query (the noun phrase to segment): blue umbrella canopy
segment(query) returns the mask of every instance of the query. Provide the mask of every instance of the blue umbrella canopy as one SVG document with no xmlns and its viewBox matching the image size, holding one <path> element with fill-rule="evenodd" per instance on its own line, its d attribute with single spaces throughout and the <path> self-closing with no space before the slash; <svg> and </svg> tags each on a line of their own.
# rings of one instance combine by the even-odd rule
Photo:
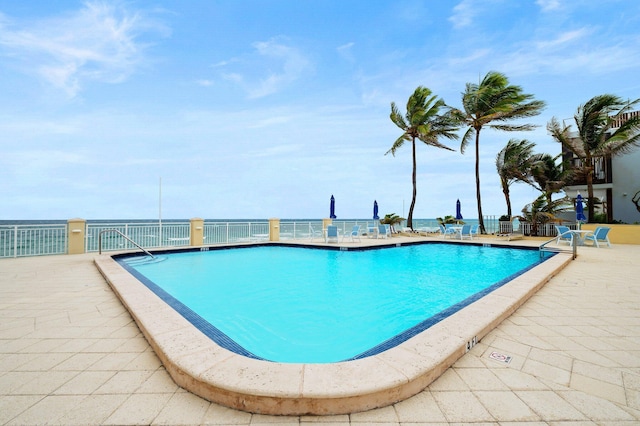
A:
<svg viewBox="0 0 640 426">
<path fill-rule="evenodd" d="M 577 222 L 586 221 L 586 217 L 584 214 L 583 199 L 580 193 L 577 194 L 576 203 L 576 218 Z"/>
<path fill-rule="evenodd" d="M 462 220 L 463 218 L 462 214 L 461 213 L 461 204 L 459 198 L 456 203 L 456 215 L 455 219 L 458 220 Z"/>
<path fill-rule="evenodd" d="M 374 200 L 373 209 L 373 218 L 374 220 L 378 220 L 379 219 L 378 210 L 378 205 L 376 200 Z"/>
<path fill-rule="evenodd" d="M 335 199 L 333 195 L 332 194 L 330 201 L 330 217 L 331 219 L 335 219 L 336 218 L 335 211 Z"/>
</svg>

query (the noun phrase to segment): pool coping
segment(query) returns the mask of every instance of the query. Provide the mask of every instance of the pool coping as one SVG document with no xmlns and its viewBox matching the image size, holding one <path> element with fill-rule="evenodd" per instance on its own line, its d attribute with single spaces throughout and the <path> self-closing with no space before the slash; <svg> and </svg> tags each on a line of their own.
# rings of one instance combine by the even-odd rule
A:
<svg viewBox="0 0 640 426">
<path fill-rule="evenodd" d="M 289 364 L 258 360 L 239 355 L 219 346 L 163 301 L 113 259 L 114 254 L 98 256 L 94 262 L 113 290 L 125 306 L 173 379 L 178 385 L 206 399 L 232 408 L 255 413 L 277 415 L 320 415 L 343 414 L 367 410 L 392 404 L 415 395 L 424 389 L 489 332 L 510 315 L 571 261 L 571 255 L 559 253 L 487 295 L 395 347 L 366 358 L 330 364 Z"/>
</svg>

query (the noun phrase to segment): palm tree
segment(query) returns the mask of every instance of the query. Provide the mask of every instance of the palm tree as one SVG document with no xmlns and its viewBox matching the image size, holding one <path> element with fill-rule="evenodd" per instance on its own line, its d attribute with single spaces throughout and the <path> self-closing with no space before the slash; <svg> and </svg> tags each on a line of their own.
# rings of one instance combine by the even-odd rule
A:
<svg viewBox="0 0 640 426">
<path fill-rule="evenodd" d="M 500 178 L 502 190 L 507 204 L 507 214 L 511 219 L 512 213 L 512 208 L 510 198 L 510 185 L 517 181 L 528 182 L 531 159 L 535 143 L 524 140 L 510 139 L 505 147 L 496 155 L 496 167 Z"/>
<path fill-rule="evenodd" d="M 593 161 L 594 157 L 611 157 L 628 153 L 640 145 L 640 115 L 634 115 L 625 120 L 614 131 L 613 126 L 620 122 L 623 115 L 631 111 L 640 100 L 626 101 L 616 95 L 605 94 L 594 97 L 578 108 L 574 118 L 577 129 L 577 137 L 570 133 L 570 125 L 561 125 L 555 117 L 548 123 L 547 128 L 554 139 L 562 144 L 564 150 L 568 151 L 581 161 L 575 172 L 586 177 L 588 196 L 587 195 L 588 217 L 590 221 L 593 217 L 595 201 L 593 189 L 593 176 L 594 172 Z"/>
<path fill-rule="evenodd" d="M 546 106 L 543 101 L 532 100 L 533 95 L 523 93 L 520 86 L 510 85 L 506 76 L 494 71 L 490 71 L 479 84 L 467 83 L 465 91 L 462 95 L 462 101 L 463 111 L 457 110 L 453 112 L 460 122 L 469 127 L 463 137 L 460 150 L 464 152 L 471 139 L 475 134 L 475 168 L 478 215 L 479 225 L 482 233 L 486 233 L 483 219 L 480 186 L 479 151 L 480 133 L 484 126 L 498 130 L 507 131 L 520 131 L 531 130 L 537 126 L 529 124 L 507 124 L 508 121 L 535 116 Z"/>
<path fill-rule="evenodd" d="M 413 192 L 406 225 L 413 230 L 412 218 L 417 195 L 416 182 L 417 167 L 416 162 L 416 138 L 428 145 L 451 151 L 455 151 L 437 141 L 441 137 L 449 139 L 459 139 L 456 132 L 459 128 L 447 109 L 442 115 L 440 111 L 447 108 L 445 102 L 432 94 L 431 90 L 420 85 L 409 98 L 407 103 L 405 116 L 401 115 L 395 103 L 391 103 L 390 118 L 404 133 L 396 140 L 391 148 L 385 155 L 391 153 L 394 157 L 397 150 L 407 142 L 411 142 L 412 148 L 413 170 L 412 174 Z"/>
<path fill-rule="evenodd" d="M 552 195 L 561 191 L 563 187 L 569 183 L 573 175 L 571 169 L 564 163 L 558 163 L 558 159 L 561 159 L 562 154 L 555 156 L 548 154 L 536 154 L 531 157 L 530 162 L 530 168 L 529 172 L 530 176 L 529 184 L 544 194 L 549 204 L 551 203 Z"/>
<path fill-rule="evenodd" d="M 394 213 L 390 213 L 392 214 L 386 214 L 384 218 L 380 219 L 380 224 L 389 224 L 392 232 L 396 232 L 395 227 L 395 225 L 402 223 L 405 219 Z"/>
<path fill-rule="evenodd" d="M 538 224 L 545 223 L 549 221 L 558 221 L 557 213 L 567 211 L 568 207 L 573 205 L 567 197 L 561 199 L 550 201 L 547 198 L 545 194 L 541 194 L 538 198 L 525 206 L 522 210 L 522 215 L 517 217 L 520 221 L 529 222 L 531 225 L 531 236 L 538 236 Z"/>
</svg>

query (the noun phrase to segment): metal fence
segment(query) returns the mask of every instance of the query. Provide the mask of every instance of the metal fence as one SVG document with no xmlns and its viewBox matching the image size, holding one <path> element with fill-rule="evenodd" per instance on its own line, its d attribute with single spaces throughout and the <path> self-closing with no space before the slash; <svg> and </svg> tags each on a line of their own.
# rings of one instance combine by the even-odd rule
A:
<svg viewBox="0 0 640 426">
<path fill-rule="evenodd" d="M 61 254 L 68 253 L 68 224 L 37 225 L 33 224 L 0 225 L 0 258 Z M 102 231 L 112 229 L 118 230 L 145 249 L 190 246 L 190 222 L 149 223 L 87 223 L 85 233 L 85 252 L 98 252 L 99 235 Z M 236 243 L 269 241 L 269 221 L 250 221 L 248 222 L 204 222 L 204 245 Z M 323 220 L 299 221 L 281 220 L 279 231 L 280 240 L 310 240 L 314 237 L 322 236 Z M 102 237 L 102 251 L 131 250 L 135 248 L 131 243 L 116 233 L 105 232 Z M 380 222 L 372 220 L 334 220 L 333 224 L 337 226 L 342 235 L 350 231 L 354 225 L 361 225 L 361 233 L 367 233 L 370 228 Z M 499 231 L 497 216 L 485 216 L 484 220 L 487 233 L 494 233 Z M 556 236 L 554 224 L 539 224 L 536 231 L 539 236 Z M 417 227 L 425 228 L 437 227 L 437 222 L 432 220 L 416 220 Z M 531 235 L 530 224 L 520 223 L 524 235 Z M 575 229 L 575 223 L 567 223 L 571 229 Z M 395 228 L 401 231 L 403 223 Z"/>
<path fill-rule="evenodd" d="M 269 239 L 269 222 L 219 222 L 209 223 L 205 222 L 204 227 L 204 244 L 208 245 L 215 244 L 268 241 Z"/>
<path fill-rule="evenodd" d="M 133 224 L 113 223 L 87 224 L 86 229 L 85 252 L 95 252 L 99 251 L 98 243 L 100 232 L 112 229 L 119 231 L 144 248 L 180 247 L 190 245 L 190 222 L 179 223 L 161 224 L 157 223 L 137 223 Z M 135 246 L 116 233 L 105 232 L 102 236 L 102 251 L 127 250 L 134 249 Z"/>
<path fill-rule="evenodd" d="M 48 225 L 0 225 L 0 258 L 7 257 L 17 257 L 62 254 L 67 252 L 67 224 L 50 224 Z"/>
</svg>

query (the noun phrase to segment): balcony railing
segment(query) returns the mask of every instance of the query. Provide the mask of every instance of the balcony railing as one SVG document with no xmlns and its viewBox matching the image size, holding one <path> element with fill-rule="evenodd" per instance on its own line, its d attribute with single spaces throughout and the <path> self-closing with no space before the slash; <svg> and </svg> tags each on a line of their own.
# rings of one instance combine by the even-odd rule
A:
<svg viewBox="0 0 640 426">
<path fill-rule="evenodd" d="M 593 172 L 592 184 L 601 184 L 612 183 L 612 163 L 610 157 L 595 157 L 591 159 L 591 165 Z M 572 169 L 580 171 L 584 169 L 585 160 L 583 159 L 569 157 L 568 160 L 571 165 Z M 587 185 L 587 180 L 586 175 L 579 173 L 571 180 L 571 185 Z"/>
</svg>

